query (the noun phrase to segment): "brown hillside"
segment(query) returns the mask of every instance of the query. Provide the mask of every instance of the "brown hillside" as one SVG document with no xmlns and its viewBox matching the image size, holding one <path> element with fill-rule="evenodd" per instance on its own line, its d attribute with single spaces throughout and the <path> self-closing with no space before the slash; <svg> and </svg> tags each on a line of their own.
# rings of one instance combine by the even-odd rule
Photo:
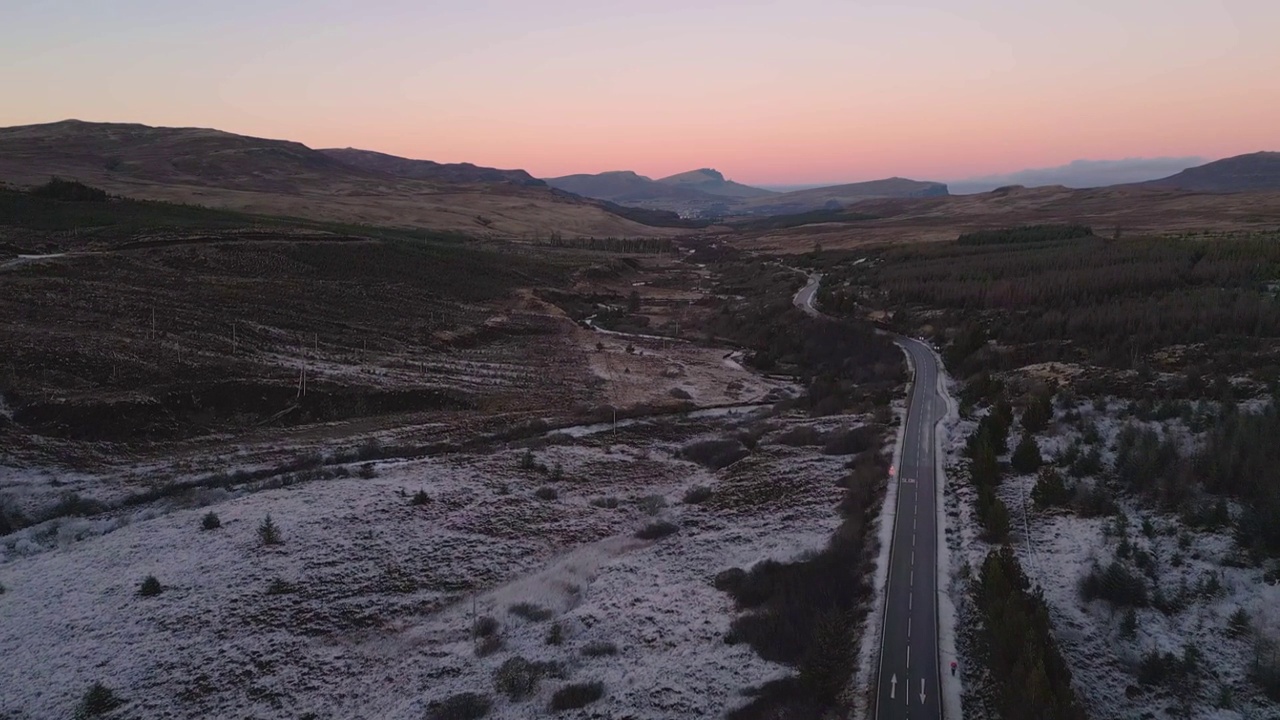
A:
<svg viewBox="0 0 1280 720">
<path fill-rule="evenodd" d="M 20 185 L 35 185 L 55 176 L 77 179 L 117 194 L 274 215 L 420 228 L 508 238 L 530 238 L 558 233 L 567 236 L 667 236 L 682 231 L 645 226 L 612 213 L 594 202 L 553 193 L 549 188 L 520 186 L 509 183 L 454 183 L 399 177 L 354 167 L 298 143 L 249 137 L 213 130 L 67 121 L 57 123 L 0 129 L 0 181 Z"/>
<path fill-rule="evenodd" d="M 1049 223 L 1079 223 L 1092 226 L 1097 234 L 1111 235 L 1118 229 L 1123 234 L 1161 234 L 1198 231 L 1274 230 L 1280 226 L 1280 192 L 1223 194 L 1121 186 L 1079 190 L 1056 186 L 1029 188 L 1016 186 L 979 194 L 912 199 L 881 199 L 852 204 L 849 212 L 878 216 L 878 219 L 810 224 L 792 228 L 754 232 L 744 235 L 740 242 L 757 249 L 804 253 L 817 243 L 826 248 L 854 247 L 872 243 L 895 242 L 948 241 L 967 231 Z"/>
</svg>

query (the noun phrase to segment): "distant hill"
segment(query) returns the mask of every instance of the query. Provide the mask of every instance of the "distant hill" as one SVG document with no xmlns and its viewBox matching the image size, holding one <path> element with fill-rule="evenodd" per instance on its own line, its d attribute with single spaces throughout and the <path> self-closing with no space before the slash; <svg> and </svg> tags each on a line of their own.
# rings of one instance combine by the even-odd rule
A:
<svg viewBox="0 0 1280 720">
<path fill-rule="evenodd" d="M 554 188 L 623 205 L 674 211 L 686 216 L 703 217 L 752 216 L 803 213 L 819 210 L 833 210 L 868 199 L 947 196 L 946 184 L 897 178 L 779 193 L 728 181 L 717 170 L 701 169 L 655 180 L 627 171 L 620 171 L 549 178 L 545 181 Z"/>
<path fill-rule="evenodd" d="M 726 180 L 723 174 L 713 169 L 704 168 L 674 175 L 659 179 L 655 182 L 671 186 L 694 190 L 712 195 L 737 198 L 754 198 L 771 196 L 777 194 L 771 191 L 745 185 L 735 182 Z"/>
<path fill-rule="evenodd" d="M 29 187 L 45 183 L 53 176 L 78 180 L 118 195 L 201 205 L 259 214 L 409 227 L 500 237 L 591 236 L 633 237 L 674 234 L 679 231 L 651 227 L 619 215 L 597 201 L 566 195 L 543 185 L 521 171 L 502 171 L 470 166 L 447 166 L 376 154 L 341 151 L 342 159 L 295 142 L 250 137 L 211 129 L 150 127 L 143 125 L 69 121 L 0 129 L 0 182 Z"/>
<path fill-rule="evenodd" d="M 775 215 L 807 212 L 820 209 L 832 210 L 869 200 L 942 197 L 949 195 L 947 186 L 943 183 L 920 181 L 894 177 L 888 179 L 809 189 L 779 194 L 753 200 L 738 208 L 743 214 L 760 215 Z"/>
<path fill-rule="evenodd" d="M 1168 177 L 1137 184 L 1144 187 L 1162 188 L 1215 193 L 1280 190 L 1280 152 L 1257 152 L 1223 159 L 1187 169 Z"/>
<path fill-rule="evenodd" d="M 545 179 L 546 184 L 557 189 L 583 196 L 627 205 L 646 206 L 658 206 L 708 202 L 715 198 L 696 190 L 663 184 L 631 171 L 609 171 L 596 174 L 579 174 Z"/>
<path fill-rule="evenodd" d="M 452 183 L 509 183 L 526 186 L 545 186 L 544 182 L 533 177 L 524 170 L 507 170 L 484 167 L 468 163 L 445 164 L 424 160 L 417 160 L 371 151 L 349 148 L 339 149 L 323 149 L 319 152 L 348 165 L 368 171 L 383 173 L 400 177 Z"/>
</svg>

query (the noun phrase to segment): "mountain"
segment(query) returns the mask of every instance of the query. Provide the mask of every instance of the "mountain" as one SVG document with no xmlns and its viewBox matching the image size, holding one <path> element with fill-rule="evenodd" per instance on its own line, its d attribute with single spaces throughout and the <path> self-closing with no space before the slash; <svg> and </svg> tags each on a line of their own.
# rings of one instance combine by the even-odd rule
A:
<svg viewBox="0 0 1280 720">
<path fill-rule="evenodd" d="M 726 180 L 717 170 L 701 169 L 655 180 L 627 171 L 564 176 L 545 180 L 552 187 L 583 196 L 631 206 L 673 211 L 685 216 L 701 217 L 714 216 L 790 214 L 837 208 L 867 199 L 925 197 L 948 195 L 946 184 L 897 178 L 779 193 L 752 187 Z"/>
<path fill-rule="evenodd" d="M 617 214 L 598 202 L 559 193 L 541 184 L 528 184 L 526 172 L 440 166 L 430 178 L 429 165 L 390 156 L 358 158 L 344 151 L 346 161 L 296 142 L 250 137 L 211 129 L 150 127 L 146 125 L 95 123 L 72 120 L 48 124 L 0 128 L 0 181 L 27 187 L 45 182 L 52 176 L 74 179 L 129 197 L 194 204 L 253 213 L 427 229 L 468 234 L 519 238 L 559 234 L 570 237 L 635 237 L 673 234 L 679 231 L 648 226 Z M 491 172 L 503 174 L 500 181 L 485 181 Z M 398 168 L 411 176 L 396 175 L 386 168 Z"/>
<path fill-rule="evenodd" d="M 947 186 L 942 183 L 895 178 L 794 191 L 756 199 L 747 203 L 739 208 L 739 213 L 755 215 L 776 215 L 807 212 L 820 209 L 836 209 L 868 200 L 941 197 L 949 194 Z"/>
<path fill-rule="evenodd" d="M 1174 189 L 1201 192 L 1220 193 L 1254 191 L 1280 190 L 1280 152 L 1257 152 L 1227 158 L 1184 170 L 1166 178 L 1140 183 L 1144 187 Z"/>
<path fill-rule="evenodd" d="M 693 190 L 717 196 L 740 198 L 754 198 L 770 196 L 776 194 L 771 191 L 745 185 L 735 182 L 726 180 L 723 174 L 713 169 L 704 168 L 662 178 L 656 181 L 661 184 Z"/>
<path fill-rule="evenodd" d="M 526 186 L 544 186 L 544 182 L 533 177 L 524 170 L 506 170 L 477 166 L 469 163 L 444 164 L 431 161 L 410 159 L 377 152 L 350 148 L 338 149 L 323 149 L 319 152 L 348 165 L 368 171 L 383 173 L 400 177 L 452 183 L 507 183 Z"/>
<path fill-rule="evenodd" d="M 654 202 L 673 203 L 704 201 L 710 199 L 705 194 L 683 188 L 667 186 L 631 171 L 610 171 L 596 174 L 578 174 L 546 179 L 545 183 L 554 188 L 582 196 L 626 204 L 640 205 Z"/>
<path fill-rule="evenodd" d="M 1204 163 L 1204 159 L 1197 157 L 1156 157 L 1152 158 L 1129 158 L 1117 160 L 1095 160 L 1079 159 L 1064 165 L 1044 168 L 1031 168 L 1008 173 L 974 177 L 948 182 L 949 191 L 953 194 L 968 194 L 986 192 L 1002 187 L 1018 185 L 1029 187 L 1057 185 L 1073 188 L 1089 188 L 1142 182 L 1159 178 Z"/>
</svg>

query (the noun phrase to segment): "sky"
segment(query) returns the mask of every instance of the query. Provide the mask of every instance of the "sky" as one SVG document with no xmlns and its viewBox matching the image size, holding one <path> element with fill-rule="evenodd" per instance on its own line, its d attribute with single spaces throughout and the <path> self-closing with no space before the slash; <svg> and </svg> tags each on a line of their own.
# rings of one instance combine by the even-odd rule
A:
<svg viewBox="0 0 1280 720">
<path fill-rule="evenodd" d="M 938 180 L 987 176 L 1090 160 L 1191 156 L 1211 159 L 1280 147 L 1280 0 L 893 0 L 733 0 L 361 0 L 192 0 L 0 0 L 0 127 L 68 119 L 209 127 L 250 135 L 295 140 L 313 147 L 358 147 L 416 158 L 526 169 L 538 177 L 627 169 L 654 177 L 710 166 L 741 182 L 770 185 L 854 181 L 893 176 Z"/>
</svg>

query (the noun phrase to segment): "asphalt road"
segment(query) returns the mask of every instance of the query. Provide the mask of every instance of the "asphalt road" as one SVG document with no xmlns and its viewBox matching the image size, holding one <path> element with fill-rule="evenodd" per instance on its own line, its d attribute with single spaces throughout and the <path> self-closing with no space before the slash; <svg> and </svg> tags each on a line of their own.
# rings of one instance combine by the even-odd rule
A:
<svg viewBox="0 0 1280 720">
<path fill-rule="evenodd" d="M 895 340 L 910 354 L 915 370 L 899 466 L 893 469 L 899 482 L 890 557 L 875 714 L 877 720 L 933 720 L 941 717 L 940 676 L 938 648 L 936 483 L 935 444 L 936 423 L 946 414 L 946 403 L 937 391 L 938 366 L 935 354 L 923 342 L 899 336 Z"/>
<path fill-rule="evenodd" d="M 946 414 L 947 404 L 936 390 L 939 371 L 936 356 L 925 343 L 897 335 L 894 340 L 909 353 L 916 374 L 912 384 L 900 461 L 893 471 L 899 483 L 891 546 L 875 712 L 875 720 L 939 720 L 941 713 L 937 594 L 937 536 L 935 439 L 937 422 Z M 794 305 L 812 316 L 820 315 L 813 302 L 822 277 L 814 274 L 793 299 Z"/>
<path fill-rule="evenodd" d="M 819 314 L 814 305 L 815 296 L 820 284 L 821 278 L 821 274 L 814 274 L 809 277 L 809 281 L 802 289 L 798 291 L 793 300 L 794 305 L 808 314 L 815 317 Z"/>
</svg>

